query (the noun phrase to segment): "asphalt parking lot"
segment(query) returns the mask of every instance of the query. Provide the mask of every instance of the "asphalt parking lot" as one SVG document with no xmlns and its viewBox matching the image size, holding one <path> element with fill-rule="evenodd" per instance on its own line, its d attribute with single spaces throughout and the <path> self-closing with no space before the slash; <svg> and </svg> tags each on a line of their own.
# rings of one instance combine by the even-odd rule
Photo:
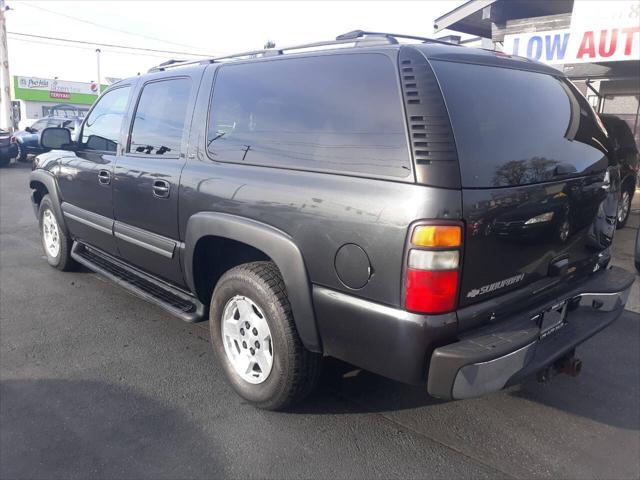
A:
<svg viewBox="0 0 640 480">
<path fill-rule="evenodd" d="M 337 362 L 328 362 L 318 394 L 291 413 L 262 412 L 244 403 L 227 385 L 209 347 L 207 324 L 186 324 L 90 272 L 62 273 L 49 267 L 43 257 L 27 184 L 29 165 L 15 164 L 0 170 L 0 478 L 202 478 L 206 477 L 261 478 L 640 478 L 640 314 L 628 311 L 613 325 L 577 349 L 585 367 L 579 378 L 558 377 L 548 384 L 530 383 L 480 399 L 446 403 L 430 399 L 421 388 L 402 385 L 368 373 L 345 374 L 351 369 Z M 617 233 L 616 262 L 631 270 L 631 247 L 640 216 L 636 210 L 627 228 Z"/>
</svg>

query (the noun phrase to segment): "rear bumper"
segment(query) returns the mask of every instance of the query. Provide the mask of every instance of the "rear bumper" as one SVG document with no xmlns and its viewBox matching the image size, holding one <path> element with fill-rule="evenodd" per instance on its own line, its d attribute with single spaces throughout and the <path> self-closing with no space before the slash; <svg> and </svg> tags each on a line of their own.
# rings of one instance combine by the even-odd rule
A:
<svg viewBox="0 0 640 480">
<path fill-rule="evenodd" d="M 634 277 L 631 273 L 615 267 L 594 275 L 570 292 L 546 304 L 467 334 L 456 342 L 433 350 L 429 366 L 427 388 L 430 395 L 445 399 L 461 399 L 475 397 L 500 390 L 508 385 L 514 384 L 554 363 L 589 338 L 616 320 L 624 309 Z M 568 311 L 565 324 L 556 331 L 542 338 L 538 315 L 546 309 L 563 301 L 568 301 Z"/>
</svg>

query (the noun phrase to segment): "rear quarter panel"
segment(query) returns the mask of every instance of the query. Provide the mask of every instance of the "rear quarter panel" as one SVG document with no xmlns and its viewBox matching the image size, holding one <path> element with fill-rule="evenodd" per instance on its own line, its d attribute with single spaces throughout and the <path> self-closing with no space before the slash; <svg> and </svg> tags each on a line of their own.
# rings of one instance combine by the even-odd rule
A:
<svg viewBox="0 0 640 480">
<path fill-rule="evenodd" d="M 360 177 L 218 162 L 211 160 L 206 153 L 206 134 L 209 98 L 215 73 L 213 65 L 206 72 L 200 91 L 194 117 L 187 162 L 181 177 L 179 217 L 181 237 L 184 237 L 189 216 L 202 211 L 221 212 L 250 218 L 278 228 L 290 236 L 302 252 L 311 283 L 350 293 L 386 305 L 401 306 L 401 280 L 404 245 L 409 225 L 417 219 L 461 219 L 461 191 L 420 186 L 413 183 Z M 362 289 L 354 290 L 344 285 L 335 273 L 334 262 L 337 250 L 346 243 L 355 243 L 365 250 L 373 270 L 370 280 Z"/>
</svg>

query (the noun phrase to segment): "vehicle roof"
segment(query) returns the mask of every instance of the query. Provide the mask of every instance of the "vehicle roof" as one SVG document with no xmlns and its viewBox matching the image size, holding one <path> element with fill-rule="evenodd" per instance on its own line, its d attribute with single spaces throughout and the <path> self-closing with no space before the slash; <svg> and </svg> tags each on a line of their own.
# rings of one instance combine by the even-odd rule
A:
<svg viewBox="0 0 640 480">
<path fill-rule="evenodd" d="M 447 45 L 439 43 L 423 43 L 421 44 L 411 45 L 419 50 L 430 60 L 437 60 L 484 65 L 515 69 L 526 70 L 558 76 L 565 76 L 562 72 L 545 64 L 523 57 L 510 55 L 500 52 L 486 49 L 469 47 L 457 45 Z"/>
<path fill-rule="evenodd" d="M 138 78 L 161 77 L 170 74 L 189 74 L 199 70 L 205 66 L 211 64 L 219 66 L 237 61 L 248 62 L 256 62 L 278 58 L 299 58 L 324 54 L 336 54 L 396 50 L 403 48 L 414 48 L 418 50 L 429 60 L 445 61 L 483 65 L 524 70 L 558 76 L 565 76 L 562 72 L 545 64 L 523 57 L 515 56 L 496 51 L 452 44 L 424 42 L 426 43 L 408 43 L 363 45 L 347 47 L 331 47 L 324 49 L 295 52 L 279 55 L 258 56 L 254 58 L 245 58 L 234 60 L 216 61 L 212 59 L 203 58 L 201 62 L 182 66 L 178 65 L 172 66 L 167 64 L 167 70 L 161 67 L 156 71 L 151 71 L 138 76 L 125 78 L 111 85 L 110 89 L 119 85 L 129 83 Z"/>
</svg>

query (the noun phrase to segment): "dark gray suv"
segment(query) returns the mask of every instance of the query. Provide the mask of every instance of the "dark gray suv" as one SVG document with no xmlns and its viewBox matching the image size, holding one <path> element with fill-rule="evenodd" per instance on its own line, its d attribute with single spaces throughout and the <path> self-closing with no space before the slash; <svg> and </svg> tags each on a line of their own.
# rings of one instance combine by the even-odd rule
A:
<svg viewBox="0 0 640 480">
<path fill-rule="evenodd" d="M 317 381 L 323 356 L 334 357 L 399 381 L 425 385 L 425 393 L 445 399 L 463 399 L 496 391 L 536 373 L 545 378 L 556 371 L 577 374 L 581 367 L 574 348 L 620 316 L 634 276 L 608 264 L 621 183 L 606 132 L 582 95 L 556 70 L 525 59 L 413 37 L 357 31 L 328 42 L 246 53 L 196 62 L 171 63 L 113 85 L 97 100 L 74 141 L 65 128 L 42 131 L 42 146 L 55 150 L 37 157 L 29 182 L 47 259 L 56 269 L 69 270 L 79 262 L 189 322 L 210 319 L 212 346 L 233 387 L 244 398 L 262 408 L 283 409 L 304 397 Z"/>
</svg>

